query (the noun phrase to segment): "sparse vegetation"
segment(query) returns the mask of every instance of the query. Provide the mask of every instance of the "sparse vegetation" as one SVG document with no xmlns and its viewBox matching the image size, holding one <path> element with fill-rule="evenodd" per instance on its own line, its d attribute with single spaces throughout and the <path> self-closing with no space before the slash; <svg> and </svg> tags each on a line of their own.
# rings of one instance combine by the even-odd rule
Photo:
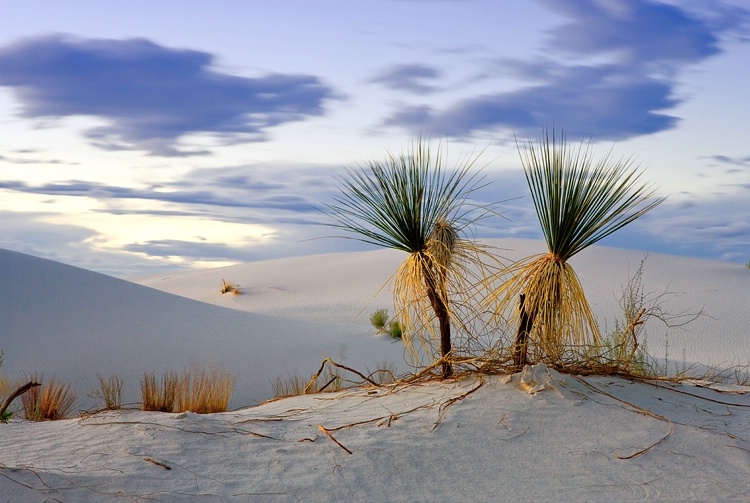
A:
<svg viewBox="0 0 750 503">
<path fill-rule="evenodd" d="M 519 145 L 519 152 L 532 198 L 549 252 L 530 257 L 515 264 L 502 273 L 507 276 L 490 300 L 494 305 L 495 320 L 502 323 L 515 319 L 518 327 L 513 345 L 514 369 L 519 370 L 527 363 L 530 352 L 532 360 L 561 365 L 577 349 L 599 344 L 600 336 L 598 327 L 576 274 L 568 262 L 571 257 L 638 218 L 662 202 L 663 198 L 651 199 L 654 191 L 648 184 L 640 184 L 641 173 L 633 168 L 631 159 L 613 160 L 609 154 L 595 162 L 587 144 L 582 144 L 575 148 L 569 148 L 564 137 L 557 139 L 553 130 L 551 137 L 547 131 L 539 143 L 528 142 L 523 150 Z"/>
<path fill-rule="evenodd" d="M 25 419 L 33 421 L 57 420 L 67 418 L 74 408 L 77 397 L 68 384 L 57 383 L 53 378 L 45 385 L 42 379 L 32 376 L 29 382 L 40 382 L 41 386 L 31 386 L 22 396 L 22 402 Z"/>
<path fill-rule="evenodd" d="M 99 389 L 94 391 L 91 395 L 103 401 L 105 409 L 110 410 L 116 410 L 122 408 L 122 392 L 124 383 L 122 377 L 114 374 L 109 375 L 106 379 L 101 375 L 98 374 Z"/>
<path fill-rule="evenodd" d="M 240 287 L 238 284 L 234 284 L 222 279 L 223 284 L 221 290 L 221 295 L 228 293 L 235 295 L 240 295 Z"/>
<path fill-rule="evenodd" d="M 377 363 L 378 369 L 372 372 L 368 370 L 366 375 L 348 367 L 336 363 L 328 358 L 323 363 L 318 371 L 305 381 L 299 374 L 290 374 L 285 377 L 277 377 L 272 384 L 273 394 L 275 398 L 325 392 L 336 392 L 351 386 L 355 386 L 364 384 L 379 385 L 395 382 L 395 366 L 388 363 Z M 344 378 L 347 374 L 351 376 L 348 380 Z"/>
</svg>

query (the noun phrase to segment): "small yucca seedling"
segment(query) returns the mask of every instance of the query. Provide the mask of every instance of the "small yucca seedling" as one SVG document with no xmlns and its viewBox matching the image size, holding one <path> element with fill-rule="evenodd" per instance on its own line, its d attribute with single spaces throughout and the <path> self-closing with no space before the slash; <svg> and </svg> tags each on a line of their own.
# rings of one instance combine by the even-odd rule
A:
<svg viewBox="0 0 750 503">
<path fill-rule="evenodd" d="M 397 339 L 403 339 L 403 331 L 401 323 L 397 320 L 392 320 L 388 325 L 388 333 L 392 338 Z"/>
<path fill-rule="evenodd" d="M 370 317 L 370 321 L 374 328 L 382 332 L 388 321 L 388 309 L 378 309 L 372 313 Z"/>
<path fill-rule="evenodd" d="M 230 293 L 234 295 L 238 295 L 240 292 L 240 288 L 238 284 L 233 284 L 222 279 L 223 287 L 222 285 L 221 294 L 223 294 Z"/>
<path fill-rule="evenodd" d="M 56 383 L 53 378 L 47 385 L 36 386 L 29 389 L 26 393 L 22 395 L 22 402 L 25 418 L 32 421 L 60 420 L 66 418 L 72 411 L 75 405 L 76 399 L 76 395 L 71 389 L 69 384 L 64 384 Z M 32 378 L 31 381 L 43 382 L 41 379 Z"/>
</svg>

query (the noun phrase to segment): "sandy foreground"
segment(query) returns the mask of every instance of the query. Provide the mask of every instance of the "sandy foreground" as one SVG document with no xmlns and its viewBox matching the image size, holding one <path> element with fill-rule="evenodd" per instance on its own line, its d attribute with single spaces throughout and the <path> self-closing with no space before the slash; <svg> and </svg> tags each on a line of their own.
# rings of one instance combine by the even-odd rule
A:
<svg viewBox="0 0 750 503">
<path fill-rule="evenodd" d="M 750 501 L 750 395 L 743 386 L 709 390 L 708 383 L 671 384 L 629 381 L 621 378 L 565 376 L 538 366 L 523 376 L 490 376 L 380 388 L 358 388 L 337 393 L 297 397 L 251 406 L 270 397 L 272 379 L 286 373 L 312 374 L 325 356 L 362 370 L 386 361 L 407 371 L 401 346 L 375 334 L 367 319 L 374 309 L 390 306 L 388 289 L 378 292 L 404 256 L 390 251 L 333 254 L 267 261 L 125 281 L 11 252 L 0 251 L 0 347 L 7 353 L 1 375 L 20 380 L 31 371 L 73 382 L 83 410 L 97 405 L 86 393 L 95 387 L 96 375 L 116 373 L 126 378 L 126 401 L 137 402 L 138 377 L 146 370 L 165 371 L 191 364 L 217 366 L 235 374 L 234 412 L 210 415 L 153 413 L 130 410 L 107 412 L 56 422 L 32 423 L 17 419 L 0 426 L 0 501 L 432 501 L 438 498 L 447 501 Z M 655 355 L 722 367 L 750 362 L 750 270 L 739 265 L 655 254 L 646 259 L 643 278 L 646 292 L 662 293 L 672 313 L 702 311 L 706 314 L 679 331 L 649 326 L 649 347 Z M 604 322 L 615 318 L 622 286 L 645 256 L 642 252 L 594 247 L 572 261 L 597 316 Z M 510 259 L 544 251 L 539 241 L 504 240 L 494 243 Z M 222 279 L 241 285 L 241 295 L 219 294 Z"/>
</svg>

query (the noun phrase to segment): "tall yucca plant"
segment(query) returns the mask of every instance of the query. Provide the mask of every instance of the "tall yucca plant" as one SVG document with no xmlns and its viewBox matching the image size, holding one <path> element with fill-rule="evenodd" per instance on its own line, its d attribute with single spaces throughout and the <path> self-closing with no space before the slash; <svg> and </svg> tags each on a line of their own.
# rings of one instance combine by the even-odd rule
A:
<svg viewBox="0 0 750 503">
<path fill-rule="evenodd" d="M 542 140 L 537 143 L 530 141 L 518 148 L 527 182 L 548 249 L 548 253 L 531 257 L 514 265 L 510 271 L 510 278 L 495 292 L 496 314 L 505 319 L 514 311 L 519 324 L 514 349 L 514 362 L 517 369 L 526 363 L 528 342 L 534 342 L 541 358 L 561 362 L 567 348 L 599 342 L 598 328 L 576 274 L 567 261 L 577 253 L 635 220 L 661 203 L 663 198 L 652 199 L 654 192 L 650 184 L 641 182 L 641 173 L 630 158 L 613 160 L 610 153 L 595 161 L 589 146 L 583 142 L 576 148 L 568 147 L 564 135 L 559 139 L 545 130 Z"/>
<path fill-rule="evenodd" d="M 451 376 L 451 319 L 456 320 L 456 312 L 453 308 L 454 296 L 468 293 L 470 286 L 478 282 L 483 266 L 482 258 L 490 256 L 484 249 L 462 236 L 467 227 L 490 212 L 486 207 L 470 204 L 467 200 L 472 193 L 484 186 L 481 177 L 469 172 L 478 158 L 466 159 L 454 170 L 446 169 L 443 147 L 432 150 L 428 142 L 420 138 L 412 142 L 410 152 L 397 155 L 389 153 L 384 161 L 371 161 L 339 178 L 341 192 L 327 208 L 335 222 L 331 225 L 355 235 L 348 237 L 379 246 L 405 251 L 409 256 L 395 273 L 394 288 L 394 304 L 404 332 L 404 342 L 416 362 L 424 352 L 436 359 L 442 358 L 442 376 Z"/>
</svg>

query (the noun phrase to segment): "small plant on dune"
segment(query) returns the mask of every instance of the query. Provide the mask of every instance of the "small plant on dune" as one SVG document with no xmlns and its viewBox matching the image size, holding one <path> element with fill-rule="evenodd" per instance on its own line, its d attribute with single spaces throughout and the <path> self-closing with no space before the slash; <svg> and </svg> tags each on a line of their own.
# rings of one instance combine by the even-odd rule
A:
<svg viewBox="0 0 750 503">
<path fill-rule="evenodd" d="M 370 317 L 370 321 L 374 328 L 381 332 L 385 327 L 387 323 L 389 318 L 388 313 L 388 309 L 382 308 L 384 309 L 379 309 L 373 312 Z"/>
<path fill-rule="evenodd" d="M 122 404 L 122 392 L 124 383 L 122 377 L 114 374 L 112 374 L 105 378 L 101 375 L 97 374 L 99 385 L 99 389 L 94 391 L 91 395 L 103 401 L 105 409 L 110 410 L 117 410 L 121 408 Z"/>
<path fill-rule="evenodd" d="M 641 173 L 633 168 L 631 159 L 613 160 L 608 154 L 598 161 L 594 160 L 588 146 L 583 143 L 577 148 L 569 148 L 563 135 L 560 139 L 546 132 L 539 143 L 528 141 L 525 148 L 518 147 L 527 182 L 548 249 L 548 253 L 530 257 L 515 264 L 502 273 L 508 277 L 489 299 L 494 305 L 495 319 L 501 323 L 514 319 L 519 323 L 513 347 L 513 366 L 518 370 L 526 364 L 529 350 L 534 350 L 534 359 L 562 365 L 570 351 L 599 343 L 599 330 L 577 276 L 568 261 L 571 257 L 640 217 L 661 203 L 663 198 L 651 200 L 654 190 L 640 182 Z"/>
<path fill-rule="evenodd" d="M 231 374 L 214 369 L 209 370 L 201 369 L 185 370 L 179 383 L 176 401 L 176 412 L 190 411 L 201 414 L 226 412 L 234 382 Z"/>
<path fill-rule="evenodd" d="M 397 339 L 403 339 L 403 331 L 401 323 L 397 320 L 393 320 L 388 323 L 387 332 L 392 338 Z"/>
<path fill-rule="evenodd" d="M 485 274 L 486 262 L 495 260 L 484 248 L 464 236 L 468 228 L 481 219 L 494 213 L 487 207 L 471 204 L 468 199 L 484 185 L 481 178 L 469 173 L 477 158 L 462 161 L 455 170 L 446 169 L 444 149 L 431 150 L 429 143 L 420 138 L 412 143 L 409 153 L 389 154 L 385 160 L 368 162 L 364 168 L 348 170 L 346 176 L 339 178 L 341 193 L 328 208 L 334 223 L 329 224 L 355 236 L 350 238 L 383 247 L 405 251 L 409 255 L 394 276 L 394 304 L 403 328 L 406 349 L 416 365 L 425 364 L 424 359 L 441 362 L 442 376 L 447 377 L 452 374 L 451 358 L 453 354 L 451 326 L 453 320 L 458 329 L 467 325 L 461 318 L 473 302 L 470 292 Z"/>
<path fill-rule="evenodd" d="M 179 379 L 176 373 L 173 372 L 165 373 L 160 381 L 153 372 L 152 372 L 144 374 L 141 380 L 142 410 L 148 411 L 173 412 L 177 395 L 179 384 Z"/>
<path fill-rule="evenodd" d="M 371 314 L 370 319 L 371 324 L 381 333 L 384 332 L 386 333 L 395 339 L 401 339 L 403 336 L 403 332 L 401 324 L 398 320 L 389 320 L 388 313 L 388 309 L 378 309 Z"/>
<path fill-rule="evenodd" d="M 238 284 L 233 284 L 222 279 L 222 283 L 223 283 L 222 287 L 221 292 L 222 295 L 228 293 L 230 293 L 234 295 L 239 295 L 240 293 L 240 288 Z"/>
<path fill-rule="evenodd" d="M 27 392 L 22 395 L 22 403 L 25 419 L 33 421 L 59 420 L 68 417 L 74 408 L 77 397 L 68 384 L 57 383 L 53 378 L 49 383 L 44 384 L 41 378 L 32 377 L 29 382 L 38 382 L 42 385 L 29 388 Z"/>
</svg>

